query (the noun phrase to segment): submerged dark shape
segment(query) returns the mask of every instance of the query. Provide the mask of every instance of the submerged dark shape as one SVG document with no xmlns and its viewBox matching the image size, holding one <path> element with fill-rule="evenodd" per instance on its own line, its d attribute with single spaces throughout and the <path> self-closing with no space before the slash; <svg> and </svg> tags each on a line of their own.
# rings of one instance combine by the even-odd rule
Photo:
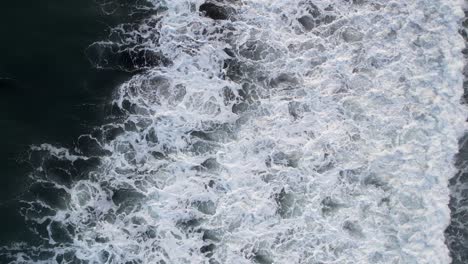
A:
<svg viewBox="0 0 468 264">
<path fill-rule="evenodd" d="M 282 188 L 280 192 L 276 194 L 274 198 L 277 204 L 277 213 L 283 218 L 289 218 L 293 213 L 295 200 L 291 192 L 286 192 L 284 188 Z"/>
<path fill-rule="evenodd" d="M 316 5 L 312 3 L 308 3 L 308 5 L 306 9 L 311 15 L 315 18 L 319 17 L 321 14 L 320 10 Z"/>
<path fill-rule="evenodd" d="M 217 158 L 209 158 L 200 165 L 209 170 L 219 170 L 221 168 L 221 164 L 218 163 L 216 159 Z"/>
<path fill-rule="evenodd" d="M 333 6 L 329 6 L 322 10 L 317 6 L 311 2 L 303 2 L 302 5 L 304 5 L 307 12 L 306 14 L 302 16 L 297 19 L 298 21 L 306 31 L 310 31 L 315 28 L 322 25 L 330 24 L 335 20 L 335 16 L 331 13 L 333 10 Z"/>
<path fill-rule="evenodd" d="M 282 73 L 277 76 L 277 77 L 270 80 L 270 86 L 274 88 L 276 88 L 282 86 L 293 86 L 298 84 L 299 82 L 299 81 L 294 75 L 286 73 Z"/>
<path fill-rule="evenodd" d="M 208 257 L 210 257 L 214 254 L 212 253 L 216 247 L 214 244 L 207 244 L 209 245 L 205 245 L 200 248 L 200 252 L 205 254 Z"/>
<path fill-rule="evenodd" d="M 316 26 L 315 21 L 311 16 L 307 15 L 306 15 L 299 18 L 298 17 L 298 21 L 304 28 L 305 29 L 309 31 L 313 29 Z"/>
<path fill-rule="evenodd" d="M 343 207 L 345 206 L 335 200 L 331 197 L 327 196 L 321 202 L 322 208 L 322 212 L 324 215 L 328 215 L 338 210 Z"/>
<path fill-rule="evenodd" d="M 224 5 L 211 3 L 212 2 L 206 2 L 200 6 L 199 11 L 205 15 L 207 17 L 211 18 L 215 20 L 226 20 L 230 18 L 234 13 L 234 9 L 230 7 Z"/>
<path fill-rule="evenodd" d="M 364 235 L 362 229 L 358 223 L 359 222 L 355 221 L 346 220 L 343 224 L 343 229 L 347 232 L 352 236 L 357 237 L 363 237 Z"/>
<path fill-rule="evenodd" d="M 270 255 L 267 251 L 263 250 L 257 250 L 259 251 L 255 251 L 254 250 L 252 259 L 255 263 L 262 264 L 273 264 L 274 262 Z"/>
<path fill-rule="evenodd" d="M 111 198 L 114 204 L 118 206 L 135 204 L 137 203 L 145 197 L 143 194 L 134 189 L 128 188 L 121 188 L 123 189 L 118 189 L 114 190 Z"/>
</svg>

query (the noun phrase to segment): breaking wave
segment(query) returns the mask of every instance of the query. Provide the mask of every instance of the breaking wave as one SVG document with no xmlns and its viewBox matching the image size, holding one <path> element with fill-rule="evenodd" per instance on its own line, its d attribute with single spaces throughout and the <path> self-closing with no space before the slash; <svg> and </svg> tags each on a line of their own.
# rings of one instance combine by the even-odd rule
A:
<svg viewBox="0 0 468 264">
<path fill-rule="evenodd" d="M 458 140 L 465 130 L 466 108 L 459 103 L 462 96 L 463 40 L 457 33 L 463 13 L 457 1 L 427 0 L 403 1 L 371 0 L 302 1 L 232 0 L 205 2 L 197 0 L 135 2 L 135 10 L 144 11 L 137 23 L 126 23 L 114 29 L 108 40 L 92 44 L 86 52 L 97 68 L 115 68 L 135 72 L 135 76 L 115 91 L 109 122 L 78 139 L 73 150 L 46 144 L 31 148 L 29 160 L 33 167 L 31 191 L 24 199 L 22 212 L 40 239 L 36 244 L 15 244 L 1 251 L 15 263 L 300 263 L 450 263 L 450 258 L 443 233 L 450 221 L 448 180 L 457 172 L 452 158 L 458 151 Z"/>
</svg>

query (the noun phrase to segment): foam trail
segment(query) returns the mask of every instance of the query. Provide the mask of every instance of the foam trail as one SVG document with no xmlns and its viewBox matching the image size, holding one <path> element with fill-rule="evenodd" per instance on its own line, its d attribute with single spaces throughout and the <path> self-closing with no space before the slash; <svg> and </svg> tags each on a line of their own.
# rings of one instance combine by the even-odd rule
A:
<svg viewBox="0 0 468 264">
<path fill-rule="evenodd" d="M 68 150 L 45 145 L 32 151 L 31 159 L 37 156 L 35 179 L 38 191 L 34 199 L 25 200 L 25 214 L 46 242 L 37 249 L 19 244 L 8 252 L 21 263 L 237 263 L 451 263 L 443 232 L 450 221 L 448 180 L 456 171 L 452 158 L 458 150 L 457 140 L 464 133 L 466 108 L 459 103 L 462 95 L 463 42 L 457 33 L 459 20 L 463 15 L 458 1 L 425 0 L 405 1 L 278 1 L 256 0 L 214 2 L 198 11 L 203 1 L 152 1 L 156 13 L 136 25 L 117 27 L 110 42 L 98 43 L 96 65 L 142 71 L 116 91 L 114 105 L 121 118 L 79 139 L 76 150 Z M 42 189 L 55 190 L 58 195 L 42 195 Z M 108 60 L 113 55 L 119 59 Z"/>
</svg>

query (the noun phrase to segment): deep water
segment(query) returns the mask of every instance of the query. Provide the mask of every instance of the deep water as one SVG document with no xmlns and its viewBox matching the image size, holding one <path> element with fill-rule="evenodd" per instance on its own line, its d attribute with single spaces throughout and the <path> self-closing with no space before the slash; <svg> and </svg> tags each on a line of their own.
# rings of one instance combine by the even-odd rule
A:
<svg viewBox="0 0 468 264">
<path fill-rule="evenodd" d="M 36 238 L 25 226 L 24 218 L 19 215 L 18 197 L 23 194 L 30 182 L 27 177 L 31 169 L 27 162 L 22 162 L 30 145 L 49 142 L 72 147 L 78 136 L 88 131 L 94 126 L 101 123 L 108 110 L 106 105 L 113 89 L 129 77 L 128 73 L 112 70 L 96 70 L 85 55 L 86 48 L 95 41 L 108 35 L 108 28 L 127 17 L 124 8 L 111 15 L 105 15 L 95 0 L 50 0 L 44 1 L 22 0 L 20 1 L 0 1 L 0 8 L 0 129 L 0 245 L 5 245 L 13 241 L 30 241 Z"/>
</svg>

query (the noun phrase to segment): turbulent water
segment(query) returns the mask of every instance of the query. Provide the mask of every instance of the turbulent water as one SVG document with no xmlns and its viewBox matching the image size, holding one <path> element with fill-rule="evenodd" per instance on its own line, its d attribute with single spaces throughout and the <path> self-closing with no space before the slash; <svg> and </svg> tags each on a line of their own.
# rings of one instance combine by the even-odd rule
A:
<svg viewBox="0 0 468 264">
<path fill-rule="evenodd" d="M 465 264 L 468 260 L 468 191 L 468 169 L 467 165 L 468 159 L 468 133 L 466 133 L 460 141 L 460 151 L 456 158 L 456 165 L 459 171 L 454 177 L 450 179 L 451 201 L 450 199 L 451 218 L 451 222 L 449 226 L 446 230 L 446 242 L 451 252 L 453 264 Z M 460 32 L 465 41 L 466 47 L 463 51 L 466 63 L 468 60 L 468 6 L 465 0 L 465 17 Z M 464 99 L 465 105 L 468 101 L 468 64 L 465 64 L 464 73 L 465 80 L 464 84 Z"/>
<path fill-rule="evenodd" d="M 443 234 L 450 221 L 448 180 L 457 172 L 453 159 L 458 150 L 458 141 L 465 129 L 465 107 L 459 103 L 462 96 L 463 41 L 458 31 L 463 13 L 460 1 L 426 0 L 402 1 L 373 0 L 283 1 L 252 0 L 213 2 L 190 0 L 135 2 L 135 12 L 144 11 L 141 20 L 115 28 L 107 40 L 92 44 L 86 52 L 97 68 L 116 68 L 136 72 L 134 77 L 115 91 L 112 113 L 107 124 L 78 139 L 74 150 L 48 144 L 32 147 L 29 160 L 33 167 L 31 191 L 24 199 L 22 212 L 42 242 L 15 244 L 1 250 L 14 263 L 374 263 L 450 263 L 451 259 Z"/>
</svg>

